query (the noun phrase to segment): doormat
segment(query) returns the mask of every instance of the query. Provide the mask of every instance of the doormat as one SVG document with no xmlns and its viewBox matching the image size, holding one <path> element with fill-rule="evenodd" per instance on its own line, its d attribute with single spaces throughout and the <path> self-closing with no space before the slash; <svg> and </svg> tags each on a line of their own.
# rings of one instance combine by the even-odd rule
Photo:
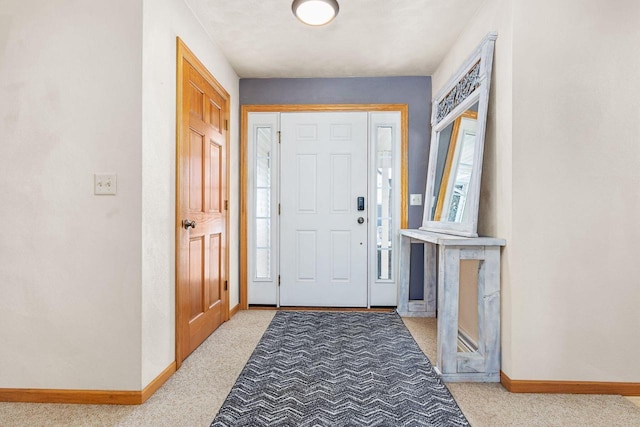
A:
<svg viewBox="0 0 640 427">
<path fill-rule="evenodd" d="M 216 427 L 229 426 L 470 426 L 452 396 L 412 337 L 397 313 L 347 312 L 300 312 L 278 311 L 264 334 L 211 425 Z"/>
</svg>

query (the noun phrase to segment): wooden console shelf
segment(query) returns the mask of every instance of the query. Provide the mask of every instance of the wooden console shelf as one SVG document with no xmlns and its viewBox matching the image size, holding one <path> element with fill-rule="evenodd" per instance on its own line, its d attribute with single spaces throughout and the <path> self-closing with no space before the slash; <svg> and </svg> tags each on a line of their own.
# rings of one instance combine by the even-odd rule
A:
<svg viewBox="0 0 640 427">
<path fill-rule="evenodd" d="M 462 237 L 413 229 L 400 230 L 401 240 L 400 267 L 400 279 L 398 301 L 398 313 L 402 316 L 412 316 L 435 317 L 437 309 L 438 316 L 437 331 L 437 364 L 435 368 L 445 381 L 458 382 L 500 382 L 500 247 L 506 244 L 506 240 L 489 237 Z M 480 260 L 478 278 L 478 350 L 471 352 L 458 352 L 458 321 L 460 260 Z M 425 290 L 424 301 L 409 301 L 409 280 L 411 243 L 420 243 L 425 245 Z"/>
</svg>

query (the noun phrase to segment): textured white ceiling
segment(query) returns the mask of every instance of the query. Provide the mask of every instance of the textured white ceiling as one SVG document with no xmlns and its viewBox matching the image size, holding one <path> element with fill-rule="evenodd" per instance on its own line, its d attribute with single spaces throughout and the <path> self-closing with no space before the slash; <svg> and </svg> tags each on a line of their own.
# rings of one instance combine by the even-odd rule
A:
<svg viewBox="0 0 640 427">
<path fill-rule="evenodd" d="M 309 27 L 299 22 L 291 13 L 291 0 L 186 0 L 211 36 L 218 44 L 240 77 L 323 77 L 431 75 L 470 18 L 474 15 L 485 0 L 340 0 L 340 13 L 334 21 L 324 27 Z"/>
</svg>

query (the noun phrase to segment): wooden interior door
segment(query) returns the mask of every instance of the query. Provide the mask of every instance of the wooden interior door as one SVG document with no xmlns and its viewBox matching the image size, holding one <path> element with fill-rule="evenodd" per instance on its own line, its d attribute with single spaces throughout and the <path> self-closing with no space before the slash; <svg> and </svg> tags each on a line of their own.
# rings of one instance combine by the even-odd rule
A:
<svg viewBox="0 0 640 427">
<path fill-rule="evenodd" d="M 222 322 L 228 320 L 227 250 L 227 163 L 228 143 L 227 132 L 229 96 L 191 52 L 178 40 L 178 87 L 177 189 L 176 246 L 176 360 L 178 365 L 206 339 Z"/>
</svg>

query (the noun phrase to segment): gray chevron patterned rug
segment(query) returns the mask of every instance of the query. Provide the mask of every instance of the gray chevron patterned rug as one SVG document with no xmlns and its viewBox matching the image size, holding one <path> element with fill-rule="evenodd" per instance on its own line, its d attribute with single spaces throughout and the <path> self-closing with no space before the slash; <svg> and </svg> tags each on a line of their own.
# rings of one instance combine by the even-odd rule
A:
<svg viewBox="0 0 640 427">
<path fill-rule="evenodd" d="M 470 426 L 450 393 L 412 337 L 399 316 L 393 313 L 351 312 L 297 312 L 279 311 L 275 316 L 211 425 L 216 427 L 233 426 Z"/>
</svg>

